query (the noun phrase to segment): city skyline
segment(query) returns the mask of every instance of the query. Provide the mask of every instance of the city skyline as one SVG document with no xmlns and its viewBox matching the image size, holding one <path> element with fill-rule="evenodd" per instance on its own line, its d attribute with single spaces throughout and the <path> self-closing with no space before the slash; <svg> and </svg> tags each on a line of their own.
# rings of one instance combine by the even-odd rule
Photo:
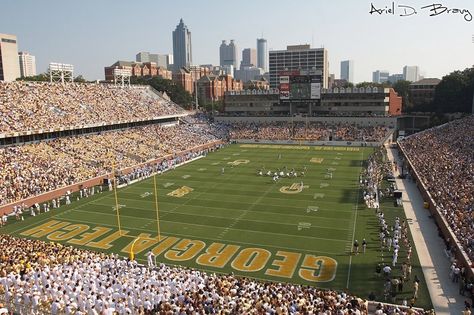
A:
<svg viewBox="0 0 474 315">
<path fill-rule="evenodd" d="M 76 74 L 81 74 L 87 79 L 103 79 L 103 68 L 117 60 L 133 60 L 137 51 L 148 51 L 161 54 L 173 54 L 172 33 L 181 17 L 193 36 L 193 64 L 219 64 L 219 52 L 217 48 L 223 39 L 234 38 L 238 47 L 256 48 L 256 38 L 266 38 L 268 51 L 285 49 L 287 45 L 310 44 L 312 48 L 324 48 L 328 50 L 329 72 L 339 76 L 339 62 L 349 59 L 358 63 L 354 82 L 371 81 L 373 70 L 384 69 L 392 73 L 401 73 L 405 65 L 417 65 L 422 76 L 439 78 L 455 70 L 462 70 L 473 65 L 474 47 L 472 40 L 473 22 L 466 21 L 461 15 L 430 16 L 425 12 L 420 12 L 416 16 L 402 17 L 385 13 L 370 13 L 371 1 L 356 2 L 342 1 L 335 4 L 325 0 L 314 4 L 295 0 L 295 7 L 301 8 L 296 17 L 280 6 L 284 1 L 250 3 L 253 10 L 245 9 L 245 5 L 237 7 L 223 4 L 218 8 L 205 1 L 184 6 L 176 3 L 158 3 L 143 0 L 134 2 L 134 6 L 141 7 L 160 15 L 160 19 L 145 19 L 127 23 L 122 27 L 112 27 L 113 20 L 128 17 L 131 2 L 104 0 L 98 3 L 87 0 L 76 3 L 66 3 L 56 0 L 52 0 L 39 3 L 31 0 L 20 0 L 3 3 L 0 15 L 0 32 L 17 36 L 19 51 L 27 51 L 36 56 L 38 74 L 45 72 L 49 62 L 61 62 L 75 64 Z M 228 15 L 216 14 L 227 8 L 233 17 L 244 14 L 252 23 L 228 23 Z M 474 13 L 474 3 L 464 0 L 446 2 L 449 7 L 468 9 Z M 391 3 L 384 1 L 374 1 L 374 5 L 381 8 Z M 32 28 L 31 23 L 40 16 L 44 18 Z M 420 6 L 417 0 L 411 0 L 413 7 Z M 11 12 L 21 12 L 18 16 Z"/>
</svg>

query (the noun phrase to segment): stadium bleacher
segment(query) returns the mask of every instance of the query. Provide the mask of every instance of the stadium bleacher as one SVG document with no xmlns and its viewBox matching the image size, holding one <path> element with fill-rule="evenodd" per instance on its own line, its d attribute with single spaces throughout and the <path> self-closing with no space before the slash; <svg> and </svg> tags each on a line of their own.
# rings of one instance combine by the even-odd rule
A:
<svg viewBox="0 0 474 315">
<path fill-rule="evenodd" d="M 137 119 L 144 120 L 166 115 L 173 115 L 185 112 L 179 106 L 163 98 L 148 87 L 142 86 L 134 86 L 133 88 L 121 89 L 111 85 L 84 83 L 76 83 L 65 85 L 50 83 L 26 82 L 14 82 L 8 83 L 0 82 L 0 134 L 13 132 L 70 127 L 80 127 L 86 125 L 92 125 L 109 124 L 121 121 L 129 121 Z"/>
<path fill-rule="evenodd" d="M 470 259 L 474 259 L 474 218 L 472 214 L 474 202 L 474 115 L 456 121 L 409 136 L 400 141 L 400 145 L 407 155 L 428 191 L 436 203 L 439 212 L 444 216 L 452 230 L 462 245 Z"/>
</svg>

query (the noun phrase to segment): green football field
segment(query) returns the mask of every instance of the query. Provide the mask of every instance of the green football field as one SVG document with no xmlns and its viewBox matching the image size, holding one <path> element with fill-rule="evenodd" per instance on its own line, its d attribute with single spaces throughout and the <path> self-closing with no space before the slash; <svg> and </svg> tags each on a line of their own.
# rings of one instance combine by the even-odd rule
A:
<svg viewBox="0 0 474 315">
<path fill-rule="evenodd" d="M 381 301 L 384 280 L 373 275 L 377 263 L 391 262 L 386 253 L 381 252 L 378 239 L 378 222 L 373 210 L 365 209 L 358 183 L 363 163 L 371 152 L 371 148 L 303 146 L 279 146 L 234 144 L 178 168 L 117 190 L 121 230 L 118 225 L 115 196 L 113 192 L 103 192 L 41 215 L 8 225 L 0 231 L 18 236 L 53 241 L 97 251 L 112 252 L 128 257 L 132 247 L 138 261 L 146 262 L 145 253 L 153 250 L 159 262 L 184 266 L 213 272 L 228 273 L 272 281 L 296 283 L 349 291 L 366 297 L 372 290 Z M 274 172 L 296 169 L 298 177 L 282 177 L 275 183 L 271 176 L 258 176 L 258 170 Z M 368 242 L 367 252 L 356 255 L 350 255 L 353 240 L 357 239 L 361 242 L 364 237 Z M 396 208 L 386 201 L 388 222 L 397 216 L 404 217 L 402 208 Z M 417 306 L 430 307 L 430 301 L 423 281 Z M 415 251 L 413 273 L 423 279 Z M 397 299 L 411 296 L 411 281 Z M 159 219 L 157 223 L 154 178 L 156 182 Z"/>
</svg>

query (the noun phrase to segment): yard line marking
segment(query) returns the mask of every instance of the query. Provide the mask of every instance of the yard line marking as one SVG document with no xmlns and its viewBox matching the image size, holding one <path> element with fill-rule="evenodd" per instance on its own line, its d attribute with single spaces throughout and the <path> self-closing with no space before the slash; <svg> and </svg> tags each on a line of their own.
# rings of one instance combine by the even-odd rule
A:
<svg viewBox="0 0 474 315">
<path fill-rule="evenodd" d="M 355 207 L 355 215 L 353 227 L 353 232 L 351 244 L 351 252 L 352 250 L 352 245 L 354 242 L 355 237 L 355 233 L 357 218 L 358 210 L 358 206 L 360 195 L 360 185 L 357 192 L 357 197 Z M 348 271 L 348 275 L 346 284 L 346 288 L 349 289 L 349 285 L 351 272 L 352 258 L 352 253 L 350 253 L 349 264 Z M 363 152 L 365 151 L 361 150 L 361 154 L 362 158 L 360 161 L 360 169 L 362 169 L 362 164 L 364 156 Z M 359 181 L 358 177 L 357 179 L 357 183 Z"/>
<path fill-rule="evenodd" d="M 236 241 L 232 240 L 230 241 L 226 239 L 225 241 L 228 243 L 249 245 L 253 246 L 268 247 L 279 249 L 286 249 L 294 251 L 299 251 L 313 253 L 319 253 L 331 255 L 340 255 L 342 252 L 331 252 L 317 251 L 313 249 L 304 249 L 296 247 L 290 247 L 271 245 L 263 244 L 259 244 L 250 242 Z M 216 238 L 208 237 L 201 237 L 194 235 L 179 233 L 162 233 L 162 235 L 171 236 L 179 236 L 194 239 L 198 238 L 204 240 L 209 240 L 213 241 L 222 242 L 222 240 Z M 83 220 L 74 219 L 74 222 L 84 223 L 117 228 L 117 225 L 107 224 L 103 223 L 99 224 L 96 222 L 94 222 Z M 133 228 L 126 227 L 127 230 L 135 231 L 139 231 L 150 232 L 150 231 L 146 229 L 133 227 Z M 56 217 L 55 215 L 51 218 Z"/>
<path fill-rule="evenodd" d="M 266 233 L 284 235 L 299 236 L 299 235 L 280 233 L 251 230 L 236 229 L 232 228 L 237 222 L 235 222 L 241 220 L 245 213 L 242 213 L 240 216 L 234 219 L 234 224 L 229 225 L 228 228 L 234 230 L 245 231 L 249 232 Z M 222 226 L 213 226 L 194 223 L 183 222 L 179 221 L 166 220 L 160 219 L 161 222 L 177 223 L 209 227 L 226 228 Z M 121 213 L 120 217 L 128 218 L 132 218 L 138 220 L 145 220 L 148 222 L 151 220 L 148 218 L 140 217 L 122 214 Z M 348 231 L 350 229 L 341 229 L 332 227 L 322 226 L 311 226 L 314 228 L 324 228 L 334 230 Z M 102 215 L 115 217 L 117 215 L 104 212 L 92 212 L 97 215 Z M 245 221 L 255 222 L 268 223 L 268 221 L 254 220 L 247 220 Z M 75 212 L 91 213 L 90 211 L 76 210 Z M 284 225 L 294 226 L 294 224 L 284 223 L 278 223 Z M 211 217 L 216 218 L 216 217 L 203 215 L 194 215 L 196 216 Z M 218 218 L 223 219 L 222 217 L 217 217 Z M 270 222 L 272 223 L 276 223 L 278 222 Z M 156 222 L 155 220 L 151 222 Z M 58 214 L 61 215 L 63 214 Z"/>
<path fill-rule="evenodd" d="M 320 209 L 323 211 L 327 211 L 341 213 L 352 213 L 352 210 L 336 210 L 332 208 L 328 209 L 335 204 L 341 205 L 345 203 L 339 203 L 328 201 L 326 198 L 326 201 L 322 200 L 318 200 L 318 203 L 324 205 L 328 205 L 327 209 Z M 126 198 L 119 198 L 122 200 L 129 200 L 135 202 L 151 203 L 152 201 L 141 200 Z M 229 200 L 229 202 L 236 204 L 240 204 L 248 206 L 250 204 L 247 202 L 243 202 L 236 200 Z M 301 206 L 284 206 L 284 208 L 297 210 L 301 209 Z M 200 201 L 204 201 L 219 202 L 215 199 L 199 198 Z M 160 203 L 167 204 L 171 204 L 175 205 L 175 202 L 161 200 Z M 265 206 L 269 206 L 282 207 L 281 204 L 272 204 L 266 203 Z M 273 199 L 288 200 L 283 198 L 273 198 L 267 196 L 267 199 Z M 209 205 L 209 208 L 213 208 L 222 209 L 222 206 L 214 207 Z M 301 201 L 302 203 L 306 201 L 302 199 L 297 201 Z M 310 194 L 303 196 L 312 196 Z M 352 204 L 347 205 L 352 207 Z M 194 206 L 200 206 L 198 205 L 191 205 Z M 301 197 L 304 194 L 300 194 Z M 268 213 L 273 213 L 272 211 Z M 112 199 L 114 198 L 109 198 Z M 95 203 L 98 204 L 100 203 Z"/>
<path fill-rule="evenodd" d="M 224 208 L 226 212 L 227 211 L 236 211 L 241 212 L 246 210 L 234 208 L 228 208 L 208 206 L 195 205 L 191 205 L 192 207 L 209 209 L 213 209 L 220 210 L 221 213 Z M 284 216 L 299 218 L 307 218 L 307 215 L 302 215 L 286 213 L 282 213 L 271 211 L 265 211 L 264 213 L 270 216 L 274 214 Z M 340 221 L 345 221 L 349 222 L 352 220 L 348 219 L 331 217 L 323 216 L 320 214 L 318 216 L 318 220 L 322 220 L 333 221 L 335 220 Z M 319 209 L 320 213 L 322 212 L 334 212 L 334 209 Z M 176 212 L 174 209 L 173 213 L 183 214 L 188 215 L 194 215 L 194 213 L 182 212 Z M 143 208 L 133 207 L 134 209 L 152 212 L 147 208 Z M 287 207 L 295 210 L 295 212 L 301 210 L 301 207 Z M 110 204 L 95 203 L 93 204 L 106 207 Z M 262 211 L 247 210 L 248 212 L 252 212 L 262 214 Z M 159 210 L 162 212 L 167 213 L 172 211 L 163 210 Z M 353 211 L 337 211 L 340 212 L 349 212 L 353 213 Z M 218 216 L 211 216 L 217 218 L 223 218 Z M 163 201 L 160 203 L 169 203 Z M 173 202 L 168 204 L 174 204 Z"/>
</svg>

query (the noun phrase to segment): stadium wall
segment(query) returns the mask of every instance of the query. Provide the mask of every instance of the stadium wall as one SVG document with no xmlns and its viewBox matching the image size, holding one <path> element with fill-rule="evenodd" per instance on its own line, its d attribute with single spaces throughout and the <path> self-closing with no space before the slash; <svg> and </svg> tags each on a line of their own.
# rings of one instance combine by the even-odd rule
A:
<svg viewBox="0 0 474 315">
<path fill-rule="evenodd" d="M 445 240 L 450 240 L 450 245 L 453 251 L 454 255 L 458 262 L 461 262 L 466 271 L 469 279 L 470 278 L 474 277 L 473 264 L 465 252 L 460 241 L 457 238 L 451 229 L 448 223 L 442 214 L 438 209 L 438 207 L 428 190 L 422 181 L 418 173 L 414 167 L 410 159 L 398 142 L 397 143 L 398 149 L 407 163 L 408 170 L 415 181 L 418 189 L 422 196 L 424 201 L 428 204 L 428 208 L 440 232 Z"/>
<path fill-rule="evenodd" d="M 301 116 L 287 117 L 289 116 L 281 117 L 276 116 L 254 117 L 230 116 L 216 116 L 215 120 L 219 122 L 258 122 L 315 122 L 331 124 L 353 124 L 364 127 L 379 126 L 385 126 L 391 128 L 396 128 L 397 124 L 397 118 L 395 117 L 342 117 L 305 117 Z"/>
<path fill-rule="evenodd" d="M 265 140 L 243 139 L 231 139 L 232 142 L 246 144 L 267 144 L 290 145 L 298 145 L 321 146 L 345 146 L 366 147 L 364 146 L 371 147 L 376 147 L 380 146 L 383 142 L 372 142 L 350 141 L 322 141 L 288 140 Z"/>
<path fill-rule="evenodd" d="M 68 190 L 72 193 L 79 191 L 82 188 L 88 188 L 103 184 L 104 179 L 111 178 L 112 173 L 109 173 L 81 182 L 70 185 L 47 192 L 15 202 L 1 206 L 0 207 L 0 216 L 4 214 L 9 214 L 12 212 L 15 205 L 20 205 L 25 204 L 28 208 L 37 203 L 42 204 L 51 200 L 65 195 Z M 200 151 L 216 147 L 224 143 L 224 142 L 220 140 L 186 150 L 174 155 L 172 154 L 152 160 L 119 170 L 123 174 L 127 174 L 131 172 L 135 169 L 146 165 L 150 165 L 162 162 L 162 161 L 175 158 L 175 157 L 187 154 L 187 153 Z"/>
</svg>

